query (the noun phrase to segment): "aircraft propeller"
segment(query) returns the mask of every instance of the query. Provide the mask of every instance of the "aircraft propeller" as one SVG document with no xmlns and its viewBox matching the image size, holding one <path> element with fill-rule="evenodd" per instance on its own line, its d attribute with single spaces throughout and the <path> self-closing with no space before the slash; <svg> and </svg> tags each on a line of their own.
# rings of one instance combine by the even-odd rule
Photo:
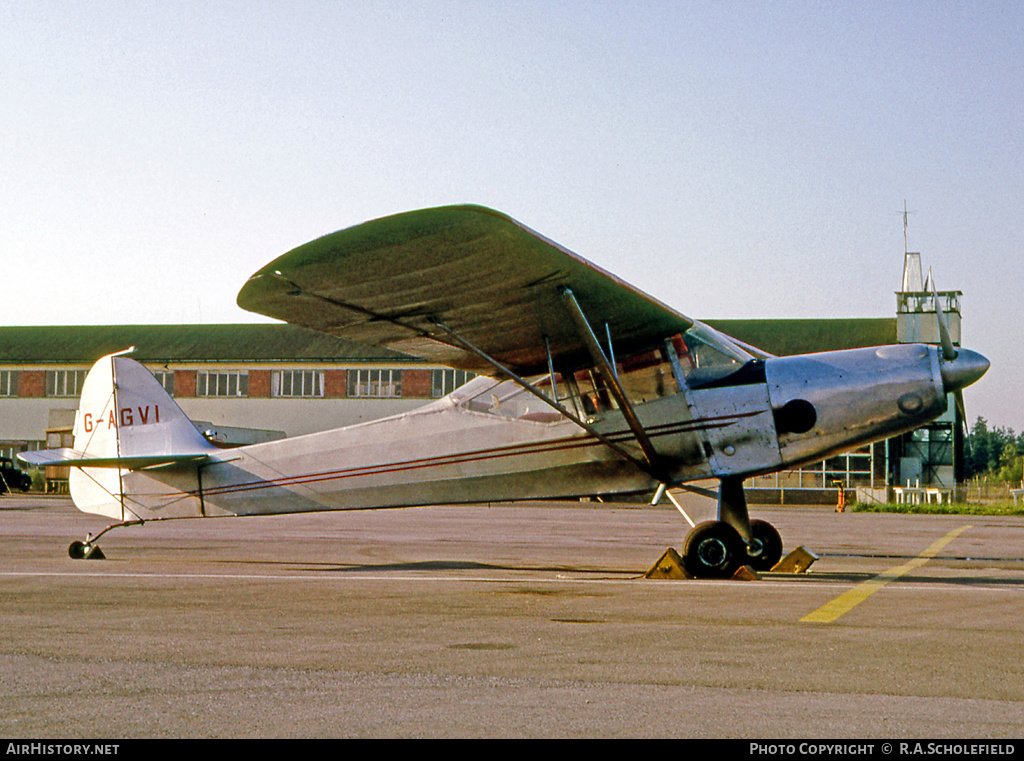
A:
<svg viewBox="0 0 1024 761">
<path fill-rule="evenodd" d="M 968 428 L 967 418 L 962 389 L 979 379 L 987 370 L 990 364 L 988 360 L 979 353 L 956 347 L 952 342 L 946 320 L 930 270 L 928 279 L 931 286 L 935 305 L 942 356 L 940 371 L 945 391 L 953 394 L 959 415 L 966 435 Z"/>
</svg>

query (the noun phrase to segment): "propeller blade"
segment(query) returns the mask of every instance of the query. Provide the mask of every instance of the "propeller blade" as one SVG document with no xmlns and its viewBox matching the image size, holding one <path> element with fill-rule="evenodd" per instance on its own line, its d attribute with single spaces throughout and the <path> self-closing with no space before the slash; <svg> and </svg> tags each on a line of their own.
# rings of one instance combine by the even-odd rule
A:
<svg viewBox="0 0 1024 761">
<path fill-rule="evenodd" d="M 929 279 L 932 289 L 935 305 L 943 357 L 947 361 L 951 361 L 957 359 L 958 353 L 951 340 L 944 313 L 942 309 L 936 288 L 929 269 Z"/>
<path fill-rule="evenodd" d="M 963 429 L 965 439 L 969 439 L 970 435 L 962 389 L 957 389 L 954 393 L 955 402 Z"/>
<path fill-rule="evenodd" d="M 925 288 L 931 290 L 934 300 L 943 360 L 940 369 L 946 394 L 952 392 L 965 437 L 969 439 L 969 429 L 962 389 L 979 379 L 987 370 L 989 366 L 988 360 L 978 353 L 968 350 L 957 350 L 951 339 L 946 319 L 931 272 L 930 267 Z"/>
</svg>

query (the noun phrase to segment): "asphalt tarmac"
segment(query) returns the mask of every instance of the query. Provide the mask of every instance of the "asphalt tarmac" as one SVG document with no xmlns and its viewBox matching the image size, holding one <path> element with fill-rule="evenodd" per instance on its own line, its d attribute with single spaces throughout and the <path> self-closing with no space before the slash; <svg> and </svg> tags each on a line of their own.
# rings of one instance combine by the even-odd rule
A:
<svg viewBox="0 0 1024 761">
<path fill-rule="evenodd" d="M 71 561 L 66 545 L 106 526 L 105 520 L 77 512 L 66 498 L 0 497 L 0 736 L 12 738 L 513 737 L 942 738 L 1021 738 L 1024 734 L 1024 519 L 835 513 L 829 508 L 750 509 L 777 526 L 788 550 L 801 544 L 821 557 L 805 575 L 764 574 L 760 581 L 655 581 L 642 578 L 669 545 L 678 549 L 688 527 L 673 507 L 561 503 L 473 506 L 156 523 L 116 530 L 100 541 L 106 560 Z M 695 520 L 712 517 L 713 503 L 692 495 L 683 503 Z"/>
</svg>

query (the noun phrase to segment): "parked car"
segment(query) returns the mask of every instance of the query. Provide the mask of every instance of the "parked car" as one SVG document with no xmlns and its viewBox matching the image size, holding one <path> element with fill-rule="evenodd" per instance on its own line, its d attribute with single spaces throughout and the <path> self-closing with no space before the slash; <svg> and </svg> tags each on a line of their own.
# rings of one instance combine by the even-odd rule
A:
<svg viewBox="0 0 1024 761">
<path fill-rule="evenodd" d="M 26 473 L 17 468 L 10 458 L 0 457 L 0 493 L 17 490 L 23 492 L 27 492 L 31 486 L 31 477 Z"/>
</svg>

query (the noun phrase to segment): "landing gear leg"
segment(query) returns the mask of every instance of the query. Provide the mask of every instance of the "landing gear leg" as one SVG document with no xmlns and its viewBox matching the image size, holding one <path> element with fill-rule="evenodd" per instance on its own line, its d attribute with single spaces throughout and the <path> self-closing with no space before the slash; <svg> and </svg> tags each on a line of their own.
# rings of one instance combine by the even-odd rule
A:
<svg viewBox="0 0 1024 761">
<path fill-rule="evenodd" d="M 734 528 L 744 542 L 749 542 L 752 534 L 742 478 L 733 477 L 721 478 L 718 496 L 718 519 L 728 524 Z"/>
</svg>

